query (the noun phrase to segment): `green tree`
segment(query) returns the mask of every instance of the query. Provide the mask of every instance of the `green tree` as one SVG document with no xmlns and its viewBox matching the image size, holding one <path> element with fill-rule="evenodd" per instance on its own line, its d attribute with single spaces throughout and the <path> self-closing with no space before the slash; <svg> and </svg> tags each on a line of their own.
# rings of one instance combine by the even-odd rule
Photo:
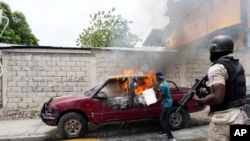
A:
<svg viewBox="0 0 250 141">
<path fill-rule="evenodd" d="M 130 34 L 130 29 L 128 25 L 132 23 L 132 21 L 129 21 L 121 17 L 123 16 L 119 15 L 116 15 L 112 13 L 116 10 L 113 8 L 107 12 L 103 11 L 99 11 L 93 15 L 91 13 L 90 16 L 91 20 L 90 22 L 91 26 L 83 30 L 76 42 L 77 46 L 86 47 L 116 47 L 114 46 L 121 47 L 133 47 L 140 39 L 135 35 L 131 33 Z"/>
<path fill-rule="evenodd" d="M 3 16 L 8 17 L 9 21 L 9 23 L 5 30 L 0 38 L 0 42 L 2 43 L 6 43 L 24 45 L 32 45 L 37 46 L 39 40 L 33 35 L 24 15 L 20 12 L 16 11 L 12 13 L 11 9 L 10 9 L 9 5 L 3 2 L 0 2 L 0 8 L 3 12 Z M 4 28 L 7 22 L 7 20 L 3 18 L 2 21 L 1 25 L 0 23 L 0 27 L 1 33 Z"/>
</svg>

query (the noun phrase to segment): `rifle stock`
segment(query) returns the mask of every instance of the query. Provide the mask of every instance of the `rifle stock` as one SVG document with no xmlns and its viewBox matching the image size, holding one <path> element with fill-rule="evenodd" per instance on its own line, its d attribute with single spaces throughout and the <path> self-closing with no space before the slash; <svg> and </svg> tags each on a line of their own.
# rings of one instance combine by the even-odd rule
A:
<svg viewBox="0 0 250 141">
<path fill-rule="evenodd" d="M 176 112 L 178 112 L 181 108 L 185 106 L 190 99 L 192 99 L 192 98 L 195 93 L 196 90 L 196 92 L 200 91 L 201 88 L 205 88 L 208 91 L 209 91 L 207 87 L 206 86 L 205 82 L 207 81 L 207 75 L 205 76 L 201 79 L 199 80 L 200 79 L 195 79 L 196 82 L 195 83 L 188 92 L 179 102 L 179 107 L 178 107 Z M 205 93 L 204 94 L 204 95 L 197 95 L 200 97 L 204 97 L 205 94 L 208 94 L 209 92 Z"/>
</svg>

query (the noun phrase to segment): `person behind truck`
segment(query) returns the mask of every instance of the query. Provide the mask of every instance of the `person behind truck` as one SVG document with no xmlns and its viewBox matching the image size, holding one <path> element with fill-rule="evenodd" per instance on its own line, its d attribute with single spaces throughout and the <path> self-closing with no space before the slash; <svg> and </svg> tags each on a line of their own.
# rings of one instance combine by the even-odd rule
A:
<svg viewBox="0 0 250 141">
<path fill-rule="evenodd" d="M 171 141 L 175 141 L 175 139 L 172 134 L 170 128 L 170 126 L 168 124 L 169 119 L 168 113 L 167 115 L 169 109 L 171 108 L 172 104 L 172 100 L 168 83 L 165 79 L 164 81 L 164 73 L 161 71 L 157 71 L 155 75 L 156 76 L 156 80 L 159 84 L 159 88 L 154 88 L 155 92 L 158 93 L 159 97 L 157 100 L 157 102 L 158 102 L 162 100 L 162 108 L 160 116 L 160 123 L 162 127 L 162 132 L 160 132 L 160 135 L 167 135 L 168 139 Z"/>
<path fill-rule="evenodd" d="M 210 94 L 204 98 L 200 98 L 195 94 L 192 99 L 200 104 L 210 105 L 210 110 L 211 120 L 209 124 L 208 135 L 208 141 L 229 141 L 230 137 L 230 124 L 246 124 L 247 120 L 247 115 L 243 109 L 243 105 L 246 104 L 246 86 L 244 69 L 240 63 L 238 59 L 234 59 L 234 57 L 228 54 L 233 53 L 234 49 L 234 42 L 232 38 L 226 35 L 218 35 L 213 38 L 208 46 L 210 51 L 210 60 L 213 64 L 208 70 L 207 74 L 208 78 L 207 86 L 210 87 Z"/>
</svg>

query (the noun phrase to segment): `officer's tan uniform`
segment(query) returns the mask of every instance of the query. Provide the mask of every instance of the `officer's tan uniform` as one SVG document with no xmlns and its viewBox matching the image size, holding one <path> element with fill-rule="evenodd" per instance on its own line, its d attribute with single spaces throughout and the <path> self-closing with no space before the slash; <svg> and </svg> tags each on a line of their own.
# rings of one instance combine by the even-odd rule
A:
<svg viewBox="0 0 250 141">
<path fill-rule="evenodd" d="M 233 108 L 222 111 L 215 112 L 211 117 L 211 122 L 209 123 L 208 136 L 208 141 L 229 141 L 230 137 L 230 124 L 246 124 L 247 122 L 247 117 L 246 113 L 242 110 L 242 107 Z M 211 66 L 208 71 L 208 79 L 207 86 L 210 87 L 215 84 L 216 84 L 220 83 L 225 85 L 225 80 L 229 79 L 228 78 L 228 74 L 227 71 L 223 65 L 219 64 L 214 64 L 216 65 Z"/>
</svg>

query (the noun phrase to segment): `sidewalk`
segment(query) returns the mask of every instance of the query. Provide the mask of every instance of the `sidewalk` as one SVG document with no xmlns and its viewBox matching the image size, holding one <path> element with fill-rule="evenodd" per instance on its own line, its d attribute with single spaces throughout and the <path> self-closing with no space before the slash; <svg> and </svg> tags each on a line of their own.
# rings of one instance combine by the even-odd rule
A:
<svg viewBox="0 0 250 141">
<path fill-rule="evenodd" d="M 33 141 L 38 141 L 45 140 L 48 135 L 49 132 L 56 129 L 56 127 L 49 126 L 45 125 L 39 118 L 37 119 L 29 119 L 11 120 L 6 120 L 0 121 L 0 141 L 4 141 L 9 140 L 9 141 L 13 140 L 20 141 L 18 140 Z"/>
</svg>

